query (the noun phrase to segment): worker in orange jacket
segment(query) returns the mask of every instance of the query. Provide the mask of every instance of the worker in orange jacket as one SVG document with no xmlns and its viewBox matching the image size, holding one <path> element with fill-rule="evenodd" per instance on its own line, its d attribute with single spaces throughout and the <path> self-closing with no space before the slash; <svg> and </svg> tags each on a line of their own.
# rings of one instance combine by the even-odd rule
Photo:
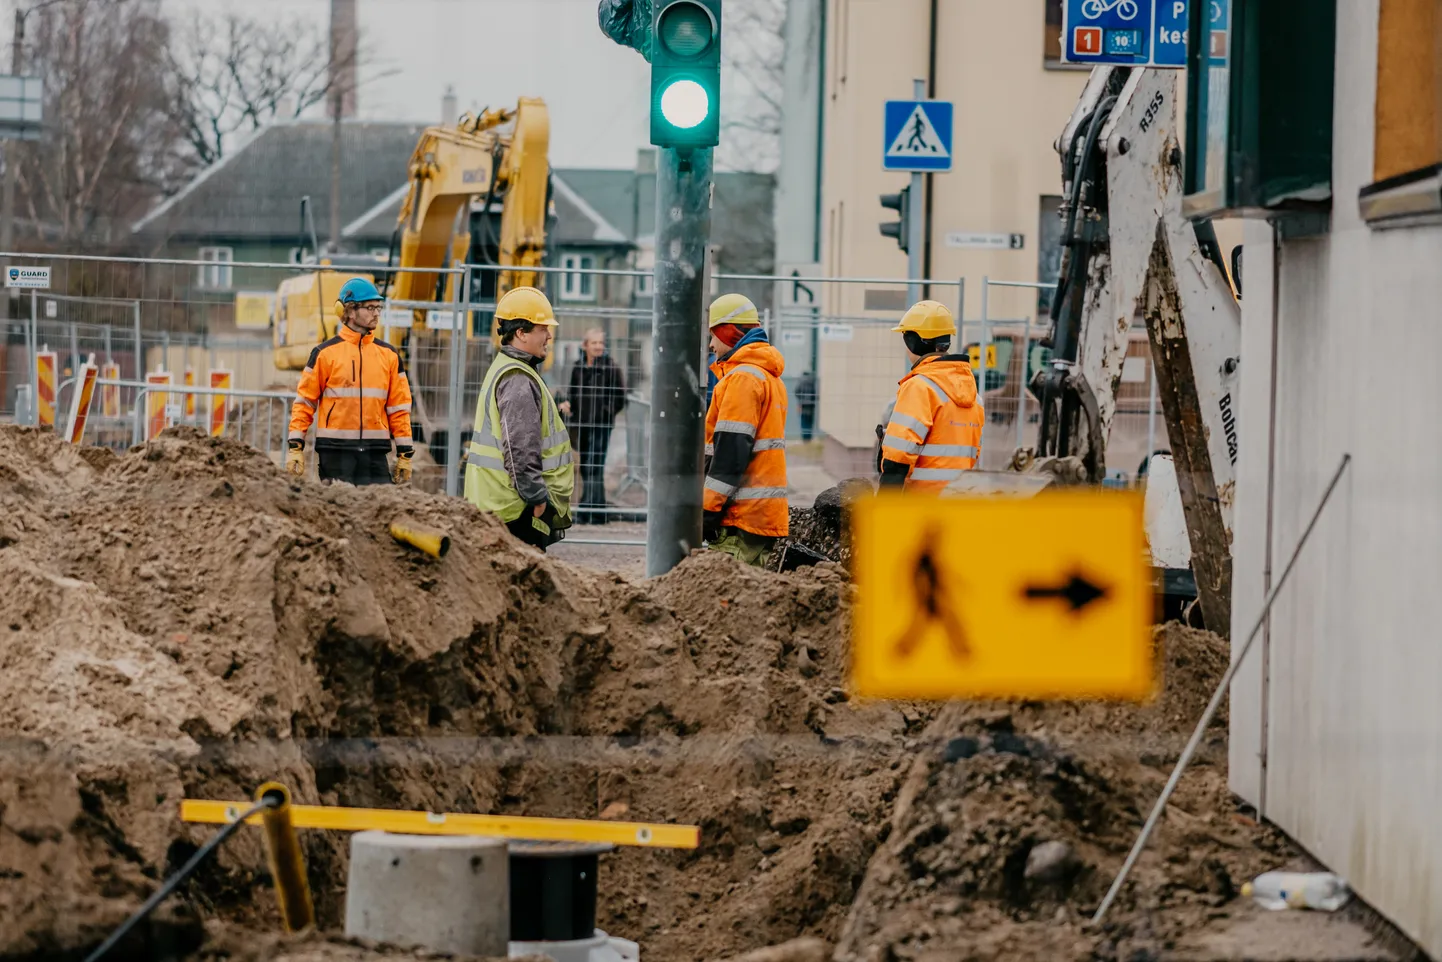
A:
<svg viewBox="0 0 1442 962">
<path fill-rule="evenodd" d="M 776 539 L 789 533 L 788 487 L 784 439 L 788 399 L 781 377 L 784 367 L 783 355 L 769 344 L 754 304 L 741 294 L 727 294 L 717 299 L 710 308 L 710 346 L 717 359 L 710 369 L 717 379 L 708 407 L 705 438 L 707 455 L 703 504 L 703 534 L 710 547 L 755 566 L 762 566 Z"/>
<path fill-rule="evenodd" d="M 951 312 L 940 302 L 924 300 L 910 308 L 894 331 L 902 333 L 912 368 L 902 381 L 881 442 L 881 486 L 903 486 L 908 491 L 937 492 L 978 464 L 985 413 L 978 397 L 976 382 L 967 355 L 947 354 L 957 328 Z"/>
<path fill-rule="evenodd" d="M 304 475 L 304 438 L 314 421 L 320 479 L 328 481 L 345 481 L 353 484 L 408 483 L 412 474 L 413 443 L 410 416 L 412 397 L 403 360 L 394 347 L 374 337 L 384 299 L 371 281 L 355 277 L 342 287 L 334 310 L 341 321 L 336 335 L 314 348 L 301 377 L 293 407 L 288 438 L 287 471 L 296 476 Z M 393 443 L 397 456 L 393 472 L 386 461 Z"/>
</svg>

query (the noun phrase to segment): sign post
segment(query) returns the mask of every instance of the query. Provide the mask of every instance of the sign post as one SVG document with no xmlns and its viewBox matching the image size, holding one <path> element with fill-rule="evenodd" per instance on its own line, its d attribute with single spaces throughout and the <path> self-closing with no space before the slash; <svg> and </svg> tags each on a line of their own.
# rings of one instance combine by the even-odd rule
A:
<svg viewBox="0 0 1442 962">
<path fill-rule="evenodd" d="M 908 301 L 913 304 L 921 299 L 920 284 L 924 237 L 923 173 L 948 172 L 952 169 L 954 105 L 950 102 L 926 99 L 926 81 L 916 79 L 912 100 L 887 101 L 885 105 L 883 140 L 883 169 L 889 171 L 908 171 L 912 174 L 908 196 L 907 229 L 908 277 L 912 282 L 908 287 Z"/>
</svg>

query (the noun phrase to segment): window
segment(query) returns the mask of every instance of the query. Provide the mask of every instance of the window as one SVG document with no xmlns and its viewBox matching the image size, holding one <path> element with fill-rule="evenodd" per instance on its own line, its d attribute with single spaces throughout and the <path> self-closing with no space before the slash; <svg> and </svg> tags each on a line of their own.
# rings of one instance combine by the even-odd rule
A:
<svg viewBox="0 0 1442 962">
<path fill-rule="evenodd" d="M 1442 5 L 1433 0 L 1383 0 L 1380 4 L 1374 150 L 1374 183 L 1361 192 L 1362 215 L 1371 223 L 1442 212 Z"/>
<path fill-rule="evenodd" d="M 592 300 L 595 296 L 595 275 L 584 273 L 564 273 L 563 277 L 561 295 L 562 300 Z M 581 254 L 563 254 L 562 259 L 562 267 L 564 271 L 590 271 L 595 269 L 594 256 Z"/>
<path fill-rule="evenodd" d="M 1057 195 L 1042 195 L 1039 201 L 1037 260 L 1037 283 L 1053 285 L 1052 289 L 1038 290 L 1037 309 L 1039 316 L 1049 314 L 1055 285 L 1059 278 L 1063 251 L 1063 241 L 1062 234 L 1064 226 L 1060 216 L 1062 197 Z"/>
<path fill-rule="evenodd" d="M 199 287 L 209 289 L 227 289 L 231 287 L 233 278 L 231 263 L 233 262 L 233 249 L 228 247 L 205 247 L 200 249 L 199 260 L 209 263 L 199 268 Z"/>
<path fill-rule="evenodd" d="M 1043 0 L 1045 10 L 1044 41 L 1043 48 L 1045 65 L 1061 65 L 1063 18 L 1062 0 Z"/>
</svg>

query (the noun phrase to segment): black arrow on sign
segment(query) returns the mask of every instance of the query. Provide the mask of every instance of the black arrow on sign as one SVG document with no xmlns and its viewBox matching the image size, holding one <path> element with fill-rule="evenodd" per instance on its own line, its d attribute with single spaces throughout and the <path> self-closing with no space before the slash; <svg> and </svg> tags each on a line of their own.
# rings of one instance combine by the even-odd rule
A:
<svg viewBox="0 0 1442 962">
<path fill-rule="evenodd" d="M 1079 612 L 1090 604 L 1107 596 L 1107 590 L 1092 583 L 1079 574 L 1074 574 L 1067 583 L 1059 586 L 1049 586 L 1030 585 L 1024 591 L 1024 596 L 1030 600 L 1060 599 L 1068 602 L 1073 613 Z"/>
</svg>

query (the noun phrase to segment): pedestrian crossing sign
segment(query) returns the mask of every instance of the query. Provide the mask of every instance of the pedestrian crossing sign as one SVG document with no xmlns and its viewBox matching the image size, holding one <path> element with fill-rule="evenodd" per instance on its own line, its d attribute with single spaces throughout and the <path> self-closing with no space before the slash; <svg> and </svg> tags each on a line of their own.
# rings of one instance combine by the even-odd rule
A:
<svg viewBox="0 0 1442 962">
<path fill-rule="evenodd" d="M 946 101 L 928 100 L 886 101 L 884 123 L 883 168 L 890 171 L 941 172 L 952 170 L 954 104 Z"/>
</svg>

